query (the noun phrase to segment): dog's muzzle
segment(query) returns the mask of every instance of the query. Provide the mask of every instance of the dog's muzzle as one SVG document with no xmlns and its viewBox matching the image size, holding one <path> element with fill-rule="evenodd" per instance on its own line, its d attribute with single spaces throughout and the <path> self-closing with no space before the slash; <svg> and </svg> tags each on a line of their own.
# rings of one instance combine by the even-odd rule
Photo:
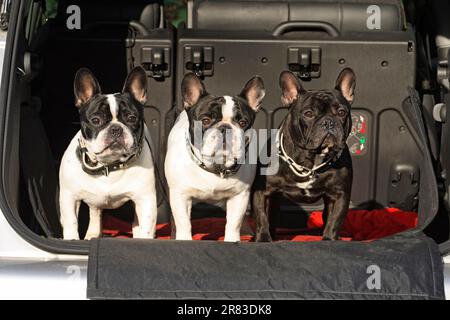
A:
<svg viewBox="0 0 450 320">
<path fill-rule="evenodd" d="M 232 158 L 233 164 L 226 166 L 223 164 L 215 164 L 213 160 L 217 159 L 217 153 L 211 156 L 207 155 L 203 155 L 192 143 L 189 136 L 189 132 L 186 135 L 186 144 L 187 148 L 192 160 L 201 168 L 211 173 L 218 175 L 222 178 L 225 178 L 233 175 L 237 173 L 243 161 L 239 161 L 243 159 Z M 250 139 L 246 138 L 245 143 L 243 155 L 245 161 L 245 156 L 247 153 Z M 231 160 L 228 157 L 227 160 L 223 160 L 226 162 Z"/>
</svg>

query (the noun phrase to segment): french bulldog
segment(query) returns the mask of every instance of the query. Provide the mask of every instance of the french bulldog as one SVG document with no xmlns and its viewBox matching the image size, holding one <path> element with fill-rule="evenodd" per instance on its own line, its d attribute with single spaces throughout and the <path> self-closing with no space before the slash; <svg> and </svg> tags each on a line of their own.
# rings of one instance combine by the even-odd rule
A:
<svg viewBox="0 0 450 320">
<path fill-rule="evenodd" d="M 289 108 L 289 112 L 279 128 L 276 144 L 278 151 L 279 170 L 276 175 L 258 176 L 255 180 L 252 204 L 256 225 L 256 231 L 255 242 L 267 242 L 273 239 L 276 226 L 276 211 L 270 209 L 271 198 L 275 195 L 280 195 L 298 203 L 312 203 L 322 199 L 324 203 L 323 216 L 325 225 L 323 240 L 337 240 L 339 236 L 339 231 L 348 211 L 352 185 L 352 162 L 346 141 L 351 129 L 351 120 L 350 107 L 354 99 L 355 75 L 352 69 L 346 68 L 339 73 L 334 90 L 305 90 L 295 75 L 287 71 L 282 72 L 280 76 L 280 86 L 282 90 L 282 105 Z"/>
<path fill-rule="evenodd" d="M 254 137 L 252 125 L 265 93 L 262 79 L 258 77 L 250 79 L 239 94 L 234 96 L 215 96 L 208 93 L 203 83 L 196 75 L 190 73 L 184 76 L 181 87 L 184 109 L 178 117 L 170 133 L 168 140 L 168 149 L 165 162 L 165 171 L 170 193 L 170 204 L 175 223 L 177 240 L 192 240 L 190 215 L 191 214 L 192 200 L 196 200 L 215 203 L 226 202 L 226 214 L 225 241 L 240 242 L 240 231 L 249 202 L 251 186 L 256 172 L 256 160 L 253 164 L 245 160 L 248 145 Z"/>
<path fill-rule="evenodd" d="M 59 170 L 61 223 L 63 228 L 63 238 L 69 240 L 79 240 L 78 213 L 81 200 L 89 206 L 90 221 L 84 240 L 101 236 L 102 228 L 101 217 L 103 209 L 113 209 L 119 207 L 129 200 L 133 201 L 135 206 L 135 216 L 133 226 L 133 238 L 154 238 L 157 213 L 154 166 L 151 150 L 151 139 L 143 117 L 145 103 L 147 99 L 147 80 L 145 72 L 141 67 L 136 67 L 128 75 L 121 93 L 109 94 L 102 94 L 100 86 L 93 74 L 86 68 L 79 69 L 75 75 L 74 84 L 75 103 L 80 115 L 81 130 L 74 136 L 63 156 Z"/>
</svg>

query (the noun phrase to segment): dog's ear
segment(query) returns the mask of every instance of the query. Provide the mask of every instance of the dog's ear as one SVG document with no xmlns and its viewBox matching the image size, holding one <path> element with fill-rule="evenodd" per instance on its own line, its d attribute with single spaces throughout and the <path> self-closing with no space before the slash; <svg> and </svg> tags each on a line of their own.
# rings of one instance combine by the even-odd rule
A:
<svg viewBox="0 0 450 320">
<path fill-rule="evenodd" d="M 77 71 L 74 81 L 74 86 L 75 104 L 78 108 L 86 103 L 95 95 L 101 93 L 101 89 L 97 80 L 90 70 L 86 68 L 82 68 Z"/>
<path fill-rule="evenodd" d="M 298 98 L 299 95 L 305 92 L 299 81 L 295 75 L 289 71 L 283 71 L 280 75 L 279 83 L 282 93 L 281 99 L 283 106 L 287 107 L 294 103 Z"/>
<path fill-rule="evenodd" d="M 350 68 L 344 68 L 340 73 L 336 81 L 336 86 L 335 88 L 340 91 L 346 100 L 347 100 L 351 105 L 354 99 L 354 92 L 356 83 L 356 79 L 354 71 Z"/>
<path fill-rule="evenodd" d="M 193 73 L 189 73 L 184 76 L 181 87 L 183 102 L 185 109 L 188 109 L 193 106 L 196 105 L 200 98 L 206 94 L 206 90 L 201 80 Z"/>
<path fill-rule="evenodd" d="M 240 96 L 246 100 L 251 108 L 256 112 L 258 111 L 261 105 L 263 99 L 265 95 L 265 92 L 263 80 L 259 76 L 255 76 L 246 83 L 240 94 Z"/>
<path fill-rule="evenodd" d="M 144 69 L 138 65 L 137 67 L 133 68 L 126 78 L 122 92 L 125 93 L 129 93 L 139 102 L 144 105 L 147 100 L 147 76 Z"/>
</svg>

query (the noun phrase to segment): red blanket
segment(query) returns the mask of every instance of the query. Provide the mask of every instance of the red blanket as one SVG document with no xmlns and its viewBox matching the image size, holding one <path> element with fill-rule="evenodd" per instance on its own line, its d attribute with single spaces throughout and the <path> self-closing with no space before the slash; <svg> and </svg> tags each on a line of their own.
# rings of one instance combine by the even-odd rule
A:
<svg viewBox="0 0 450 320">
<path fill-rule="evenodd" d="M 357 241 L 374 240 L 388 236 L 413 228 L 417 225 L 417 213 L 413 212 L 406 212 L 393 208 L 375 210 L 350 210 L 343 225 L 341 232 L 341 236 L 342 240 L 352 240 Z M 297 229 L 278 228 L 276 240 L 303 241 L 317 241 L 321 240 L 321 234 L 323 229 L 322 212 L 312 212 L 309 216 L 307 224 L 307 228 Z M 226 218 L 205 218 L 192 221 L 192 231 L 194 240 L 223 240 Z M 110 215 L 105 215 L 103 222 L 103 236 L 122 237 L 132 237 L 131 228 L 131 224 Z M 170 225 L 167 223 L 157 225 L 157 232 L 156 234 L 158 239 L 170 239 Z M 241 234 L 241 241 L 251 241 L 253 237 L 251 230 L 244 228 Z M 254 231 L 254 225 L 252 219 L 248 217 L 247 222 Z"/>
</svg>

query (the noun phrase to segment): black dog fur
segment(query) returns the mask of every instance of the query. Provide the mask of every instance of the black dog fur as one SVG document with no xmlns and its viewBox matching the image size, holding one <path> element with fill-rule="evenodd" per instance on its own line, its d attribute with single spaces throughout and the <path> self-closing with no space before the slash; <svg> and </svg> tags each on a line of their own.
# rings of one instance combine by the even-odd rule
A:
<svg viewBox="0 0 450 320">
<path fill-rule="evenodd" d="M 298 164 L 307 168 L 317 166 L 325 161 L 329 161 L 328 165 L 318 170 L 311 182 L 309 177 L 300 177 L 294 174 L 287 162 L 279 158 L 279 169 L 276 175 L 257 175 L 254 185 L 252 204 L 256 225 L 256 242 L 270 242 L 274 237 L 277 211 L 271 209 L 271 203 L 275 195 L 285 197 L 297 203 L 312 203 L 323 198 L 324 205 L 323 216 L 325 225 L 323 240 L 337 240 L 339 236 L 339 231 L 348 211 L 352 184 L 352 161 L 346 142 L 351 129 L 351 110 L 350 106 L 353 101 L 355 84 L 355 75 L 352 69 L 346 68 L 339 74 L 334 90 L 323 90 L 307 91 L 303 88 L 295 75 L 287 71 L 282 72 L 280 76 L 280 86 L 282 90 L 282 101 L 284 106 L 289 108 L 289 112 L 280 128 L 283 138 L 283 143 L 286 153 Z"/>
</svg>

